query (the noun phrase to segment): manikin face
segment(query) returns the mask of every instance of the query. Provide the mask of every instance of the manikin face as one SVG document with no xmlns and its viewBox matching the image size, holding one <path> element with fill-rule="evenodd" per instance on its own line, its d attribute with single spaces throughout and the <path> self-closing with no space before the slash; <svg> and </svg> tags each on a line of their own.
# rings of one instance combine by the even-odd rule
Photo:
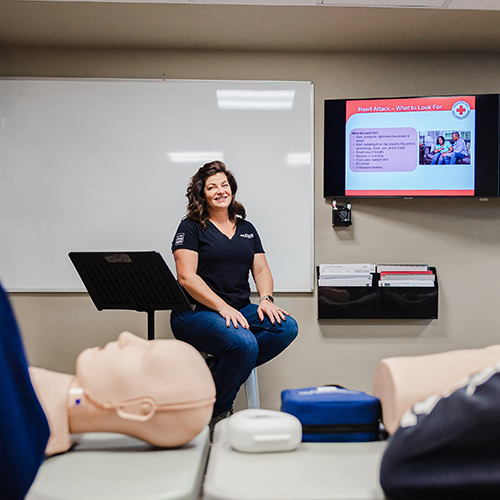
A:
<svg viewBox="0 0 500 500">
<path fill-rule="evenodd" d="M 175 340 L 155 340 L 149 341 L 127 332 L 122 332 L 116 341 L 108 343 L 104 348 L 97 347 L 84 350 L 77 358 L 76 367 L 76 378 L 80 386 L 96 398 L 104 402 L 116 403 L 144 397 L 152 398 L 159 405 L 204 398 L 212 392 L 213 380 L 204 359 L 191 345 Z"/>
<path fill-rule="evenodd" d="M 84 350 L 77 358 L 75 376 L 72 388 L 84 394 L 83 405 L 69 409 L 71 431 L 75 433 L 90 432 L 118 432 L 136 437 L 157 446 L 179 446 L 193 439 L 209 422 L 215 399 L 215 386 L 208 366 L 198 351 L 188 344 L 177 340 L 162 339 L 147 341 L 128 332 L 122 332 L 116 341 L 108 343 L 104 348 L 92 348 Z"/>
<path fill-rule="evenodd" d="M 210 213 L 221 210 L 227 210 L 232 200 L 232 191 L 228 179 L 224 173 L 220 172 L 207 178 L 205 183 L 204 194 L 209 214 Z"/>
</svg>

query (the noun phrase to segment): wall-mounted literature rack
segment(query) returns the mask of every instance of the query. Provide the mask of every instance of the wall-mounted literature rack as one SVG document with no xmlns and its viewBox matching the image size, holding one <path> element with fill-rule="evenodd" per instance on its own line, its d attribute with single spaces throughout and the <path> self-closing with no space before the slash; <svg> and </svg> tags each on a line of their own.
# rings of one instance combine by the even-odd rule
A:
<svg viewBox="0 0 500 500">
<path fill-rule="evenodd" d="M 435 267 L 429 267 L 429 281 L 433 280 L 431 285 L 423 285 L 403 286 L 409 282 L 403 281 L 395 283 L 384 273 L 377 272 L 372 274 L 371 285 L 359 286 L 330 286 L 318 285 L 318 319 L 438 319 L 438 304 L 439 286 Z M 320 276 L 320 268 L 317 267 L 318 279 Z M 328 280 L 321 280 L 322 284 Z"/>
</svg>

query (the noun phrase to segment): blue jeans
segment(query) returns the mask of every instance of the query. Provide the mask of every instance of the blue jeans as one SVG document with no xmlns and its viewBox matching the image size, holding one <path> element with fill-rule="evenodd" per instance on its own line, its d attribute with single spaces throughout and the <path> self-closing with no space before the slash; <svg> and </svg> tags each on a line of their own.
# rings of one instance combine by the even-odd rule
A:
<svg viewBox="0 0 500 500">
<path fill-rule="evenodd" d="M 465 154 L 461 153 L 452 152 L 450 157 L 449 158 L 449 164 L 456 164 L 456 161 L 461 159 L 465 157 Z"/>
<path fill-rule="evenodd" d="M 432 165 L 436 165 L 441 156 L 441 152 L 437 152 L 439 153 L 434 153 L 431 163 Z"/>
<path fill-rule="evenodd" d="M 171 315 L 171 328 L 175 338 L 193 345 L 197 350 L 210 354 L 219 359 L 214 377 L 217 394 L 214 409 L 214 416 L 231 408 L 240 387 L 249 376 L 253 368 L 270 360 L 282 352 L 296 337 L 298 333 L 298 326 L 296 320 L 289 316 L 280 324 L 272 324 L 267 316 L 262 323 L 257 314 L 258 305 L 254 304 L 249 304 L 239 310 L 248 321 L 251 329 L 245 329 L 240 325 L 236 329 L 232 324 L 227 328 L 225 319 L 215 311 L 199 307 L 196 311 L 173 311 Z"/>
</svg>

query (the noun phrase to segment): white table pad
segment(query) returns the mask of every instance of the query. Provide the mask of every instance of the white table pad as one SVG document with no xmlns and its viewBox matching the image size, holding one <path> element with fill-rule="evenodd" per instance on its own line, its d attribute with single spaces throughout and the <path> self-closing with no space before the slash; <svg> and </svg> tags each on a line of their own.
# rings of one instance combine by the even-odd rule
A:
<svg viewBox="0 0 500 500">
<path fill-rule="evenodd" d="M 133 438 L 119 434 L 84 434 L 74 449 L 63 454 L 51 457 L 44 461 L 25 500 L 198 500 L 209 448 L 209 435 L 208 427 L 189 443 L 181 447 L 172 449 L 159 449 Z"/>
<path fill-rule="evenodd" d="M 232 449 L 228 441 L 227 420 L 222 420 L 216 428 L 204 485 L 204 500 L 381 500 L 385 498 L 379 483 L 379 471 L 381 458 L 386 446 L 386 442 L 344 443 L 301 443 L 298 449 L 292 452 L 251 454 L 238 452 Z"/>
</svg>

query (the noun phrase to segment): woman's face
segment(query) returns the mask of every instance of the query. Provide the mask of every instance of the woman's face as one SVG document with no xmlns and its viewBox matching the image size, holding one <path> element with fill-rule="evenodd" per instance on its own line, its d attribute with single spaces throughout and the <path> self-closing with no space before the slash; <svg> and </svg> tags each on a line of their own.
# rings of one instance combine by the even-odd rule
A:
<svg viewBox="0 0 500 500">
<path fill-rule="evenodd" d="M 443 138 L 442 137 L 438 137 L 438 143 L 442 145 L 444 144 Z"/>
<path fill-rule="evenodd" d="M 207 178 L 205 185 L 204 192 L 207 208 L 209 213 L 222 210 L 227 210 L 232 200 L 232 191 L 228 179 L 224 173 L 220 172 Z"/>
</svg>

